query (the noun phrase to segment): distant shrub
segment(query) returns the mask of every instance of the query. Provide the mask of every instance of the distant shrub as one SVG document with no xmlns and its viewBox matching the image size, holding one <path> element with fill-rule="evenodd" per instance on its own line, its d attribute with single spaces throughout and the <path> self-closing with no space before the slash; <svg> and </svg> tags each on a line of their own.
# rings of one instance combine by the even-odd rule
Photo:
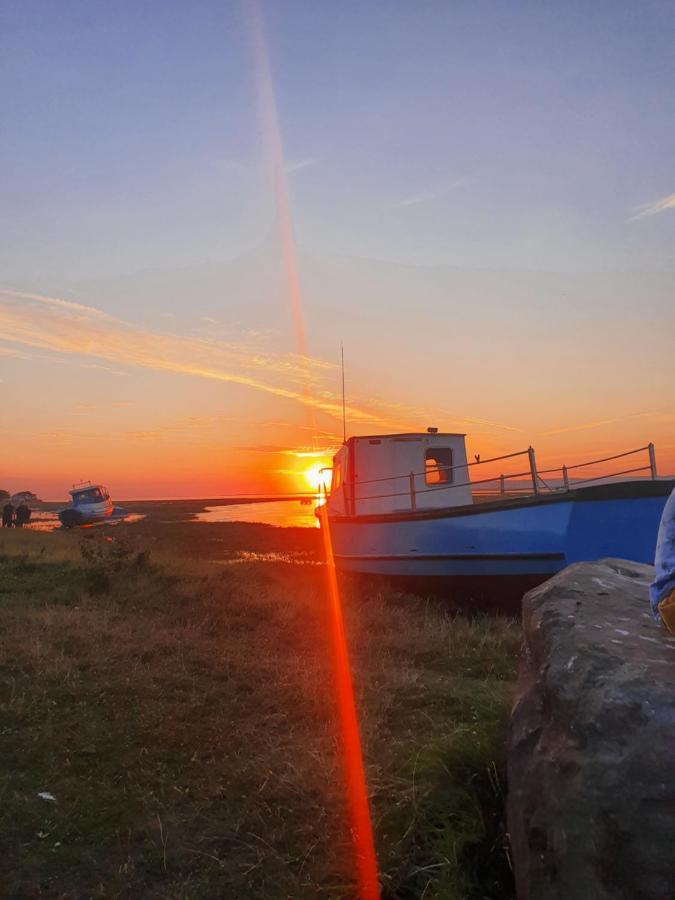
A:
<svg viewBox="0 0 675 900">
<path fill-rule="evenodd" d="M 80 553 L 85 567 L 87 588 L 93 593 L 103 593 L 110 589 L 115 579 L 122 575 L 127 576 L 131 573 L 148 567 L 151 553 L 146 549 L 137 551 L 124 541 L 105 536 L 101 539 L 92 536 L 84 539 L 80 542 Z"/>
</svg>

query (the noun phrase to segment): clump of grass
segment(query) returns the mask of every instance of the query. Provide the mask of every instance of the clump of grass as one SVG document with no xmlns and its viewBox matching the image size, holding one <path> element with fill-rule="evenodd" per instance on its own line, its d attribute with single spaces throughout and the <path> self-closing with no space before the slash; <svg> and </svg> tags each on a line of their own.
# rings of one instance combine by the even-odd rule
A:
<svg viewBox="0 0 675 900">
<path fill-rule="evenodd" d="M 131 579 L 140 570 L 146 570 L 150 560 L 150 551 L 146 549 L 136 550 L 124 540 L 107 535 L 94 535 L 88 536 L 80 542 L 80 552 L 84 565 L 88 590 L 97 593 L 108 591 L 116 580 Z"/>
<path fill-rule="evenodd" d="M 513 620 L 497 616 L 465 617 L 410 596 L 392 605 L 385 597 L 352 599 L 347 616 L 358 624 L 350 629 L 357 656 L 357 679 L 363 693 L 363 724 L 379 841 L 380 862 L 384 877 L 385 898 L 441 897 L 450 900 L 473 897 L 502 899 L 513 895 L 512 879 L 505 848 L 503 813 L 506 726 L 519 644 L 519 629 Z"/>
<path fill-rule="evenodd" d="M 284 548 L 284 538 L 271 532 L 269 548 L 258 534 L 255 553 L 230 567 L 194 558 L 194 525 L 186 525 L 185 553 L 178 554 L 178 525 L 172 523 L 169 537 L 147 524 L 141 537 L 115 530 L 115 541 L 105 541 L 105 532 L 75 542 L 72 535 L 9 535 L 0 541 L 0 894 L 9 896 L 350 897 L 353 890 L 353 870 L 342 789 L 342 774 L 321 566 L 294 565 L 292 561 L 313 555 L 315 535 Z M 395 597 L 353 587 L 344 598 L 384 896 L 391 898 L 508 897 L 511 888 L 501 836 L 503 743 L 519 635 L 511 619 L 461 617 L 414 597 Z M 228 554 L 244 554 L 251 543 L 250 529 L 222 525 Z M 38 797 L 47 790 L 56 801 Z"/>
</svg>

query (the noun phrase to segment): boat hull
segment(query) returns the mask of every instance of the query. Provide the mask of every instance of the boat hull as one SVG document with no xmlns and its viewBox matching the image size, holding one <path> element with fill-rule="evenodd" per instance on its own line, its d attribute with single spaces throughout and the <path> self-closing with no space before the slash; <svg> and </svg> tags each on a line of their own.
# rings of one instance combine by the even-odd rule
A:
<svg viewBox="0 0 675 900">
<path fill-rule="evenodd" d="M 82 527 L 104 521 L 111 518 L 119 508 L 115 508 L 111 501 L 104 501 L 100 503 L 82 504 L 76 507 L 68 507 L 59 511 L 58 516 L 63 526 L 67 528 L 76 527 Z"/>
<path fill-rule="evenodd" d="M 399 578 L 469 579 L 473 578 L 524 577 L 544 580 L 571 563 L 611 556 L 653 564 L 658 525 L 667 497 L 675 486 L 675 481 L 634 481 L 576 489 L 566 492 L 437 510 L 367 516 L 329 517 L 336 566 L 342 571 Z"/>
</svg>

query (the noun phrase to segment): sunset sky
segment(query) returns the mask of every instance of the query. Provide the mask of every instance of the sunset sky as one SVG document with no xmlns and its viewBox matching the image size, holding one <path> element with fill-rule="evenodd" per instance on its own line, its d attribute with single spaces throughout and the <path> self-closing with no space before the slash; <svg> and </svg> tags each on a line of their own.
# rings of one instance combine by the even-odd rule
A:
<svg viewBox="0 0 675 900">
<path fill-rule="evenodd" d="M 675 7 L 672 2 L 490 2 L 449 0 L 372 2 L 123 0 L 108 4 L 71 0 L 5 0 L 0 10 L 0 389 L 4 428 L 0 466 L 0 487 L 35 490 L 47 499 L 64 499 L 73 480 L 106 482 L 116 498 L 200 496 L 307 489 L 301 473 L 341 443 L 340 344 L 345 348 L 349 434 L 427 428 L 467 432 L 470 451 L 488 455 L 536 446 L 540 465 L 575 462 L 655 441 L 660 473 L 675 473 Z M 300 286 L 288 283 L 294 259 Z"/>
</svg>

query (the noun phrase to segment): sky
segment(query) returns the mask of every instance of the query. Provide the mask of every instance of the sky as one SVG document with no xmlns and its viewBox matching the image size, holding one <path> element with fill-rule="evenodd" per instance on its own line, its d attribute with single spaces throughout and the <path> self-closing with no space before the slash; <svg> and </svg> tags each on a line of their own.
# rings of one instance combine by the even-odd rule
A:
<svg viewBox="0 0 675 900">
<path fill-rule="evenodd" d="M 306 490 L 304 470 L 326 460 L 342 441 L 340 345 L 344 344 L 348 434 L 426 429 L 466 432 L 470 453 L 493 455 L 535 446 L 540 466 L 579 462 L 655 442 L 660 473 L 675 473 L 675 83 L 673 60 L 675 8 L 671 2 L 417 2 L 222 0 L 115 2 L 1 0 L 0 16 L 0 394 L 6 434 L 0 459 L 0 487 L 35 490 L 46 499 L 62 499 L 76 480 L 103 481 L 116 497 L 197 497 Z"/>
</svg>

